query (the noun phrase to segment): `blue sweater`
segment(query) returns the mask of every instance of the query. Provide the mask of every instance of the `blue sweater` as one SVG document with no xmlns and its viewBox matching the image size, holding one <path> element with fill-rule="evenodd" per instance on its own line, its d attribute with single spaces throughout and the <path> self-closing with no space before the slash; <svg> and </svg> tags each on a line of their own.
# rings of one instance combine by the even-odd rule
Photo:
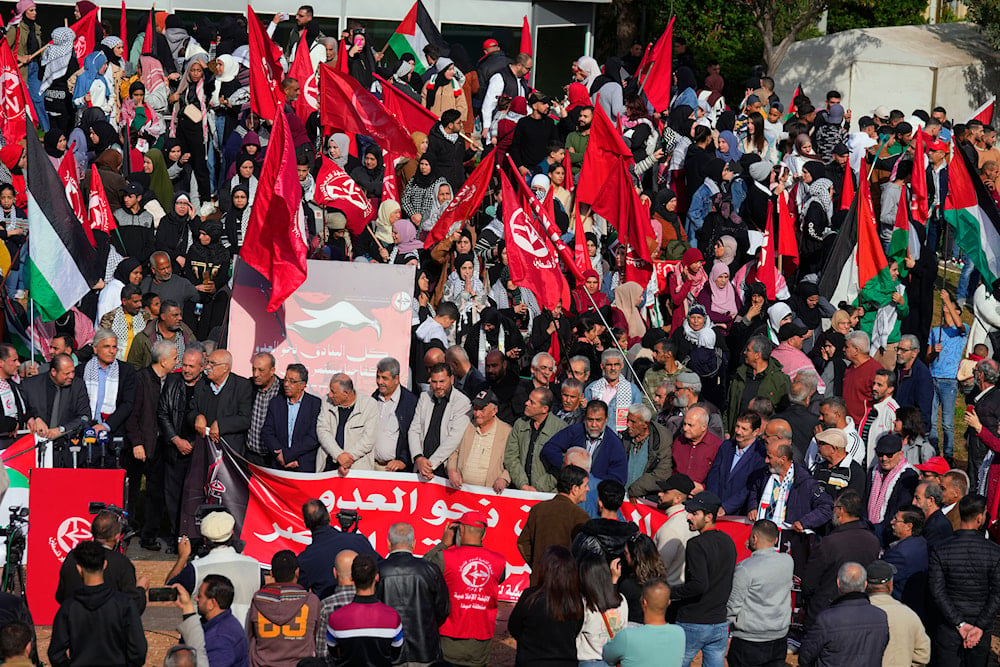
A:
<svg viewBox="0 0 1000 667">
<path fill-rule="evenodd" d="M 596 479 L 614 479 L 625 485 L 627 475 L 627 459 L 622 441 L 611 428 L 606 426 L 602 442 L 593 454 L 591 473 Z M 545 444 L 541 453 L 542 460 L 553 470 L 561 470 L 563 455 L 570 447 L 577 446 L 586 448 L 586 432 L 583 424 L 575 424 L 556 433 Z"/>
</svg>

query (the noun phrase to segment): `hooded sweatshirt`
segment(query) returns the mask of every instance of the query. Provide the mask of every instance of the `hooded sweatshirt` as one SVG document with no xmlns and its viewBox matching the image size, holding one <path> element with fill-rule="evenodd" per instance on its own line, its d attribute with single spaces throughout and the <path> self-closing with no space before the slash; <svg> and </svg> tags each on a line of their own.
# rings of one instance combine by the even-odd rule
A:
<svg viewBox="0 0 1000 667">
<path fill-rule="evenodd" d="M 51 642 L 48 651 L 49 660 L 54 665 L 69 665 L 66 655 L 67 650 L 73 664 L 139 667 L 146 662 L 147 644 L 138 610 L 126 594 L 114 591 L 107 582 L 94 586 L 85 586 L 77 590 L 60 607 L 53 622 Z"/>
<path fill-rule="evenodd" d="M 250 652 L 251 664 L 294 667 L 299 660 L 315 654 L 316 623 L 326 624 L 326 620 L 319 619 L 320 601 L 318 597 L 298 584 L 289 583 L 281 584 L 275 583 L 262 588 L 255 594 L 250 607 L 247 626 L 250 637 Z"/>
</svg>

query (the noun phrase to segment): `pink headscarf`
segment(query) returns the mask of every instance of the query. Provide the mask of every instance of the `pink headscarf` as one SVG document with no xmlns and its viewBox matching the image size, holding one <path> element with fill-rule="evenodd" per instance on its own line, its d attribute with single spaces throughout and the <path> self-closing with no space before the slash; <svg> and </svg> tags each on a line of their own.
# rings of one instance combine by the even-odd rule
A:
<svg viewBox="0 0 1000 667">
<path fill-rule="evenodd" d="M 417 239 L 417 232 L 412 222 L 405 219 L 400 219 L 392 225 L 398 235 L 400 240 L 397 246 L 399 253 L 404 254 L 415 251 L 423 247 L 423 243 Z"/>
<path fill-rule="evenodd" d="M 710 275 L 708 283 L 711 290 L 711 298 L 712 310 L 721 313 L 726 313 L 734 317 L 737 315 L 738 311 L 736 300 L 735 290 L 731 281 L 728 279 L 724 287 L 719 288 L 716 283 L 716 279 L 721 275 L 730 273 L 729 267 L 724 263 L 717 261 L 713 266 Z"/>
</svg>

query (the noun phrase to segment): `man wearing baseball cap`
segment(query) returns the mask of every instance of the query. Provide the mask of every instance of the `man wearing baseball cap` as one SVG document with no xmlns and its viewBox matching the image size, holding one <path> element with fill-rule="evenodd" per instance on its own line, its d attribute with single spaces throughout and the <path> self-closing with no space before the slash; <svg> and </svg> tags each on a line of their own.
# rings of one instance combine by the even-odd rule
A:
<svg viewBox="0 0 1000 667">
<path fill-rule="evenodd" d="M 865 492 L 866 480 L 864 469 L 853 459 L 847 456 L 847 435 L 842 429 L 830 428 L 816 433 L 815 440 L 821 460 L 814 470 L 813 475 L 820 487 L 835 501 L 843 491 L 849 488 L 855 490 L 862 498 Z"/>
<path fill-rule="evenodd" d="M 479 58 L 476 67 L 479 85 L 479 90 L 473 101 L 475 112 L 479 112 L 487 90 L 488 84 L 493 76 L 511 63 L 511 59 L 501 49 L 497 40 L 493 38 L 487 38 L 482 44 L 483 55 Z"/>
<path fill-rule="evenodd" d="M 491 389 L 481 389 L 472 399 L 473 422 L 468 425 L 456 450 L 447 460 L 447 472 L 449 480 L 454 487 L 460 488 L 465 484 L 492 487 L 498 494 L 510 484 L 510 477 L 504 466 L 505 447 L 512 427 L 497 418 L 499 399 Z"/>
<path fill-rule="evenodd" d="M 447 663 L 472 667 L 484 667 L 489 663 L 491 645 L 496 625 L 499 585 L 506 577 L 506 560 L 504 556 L 482 545 L 488 523 L 487 517 L 479 511 L 468 511 L 457 521 L 447 523 L 440 543 L 424 556 L 425 560 L 435 564 L 443 573 L 450 597 L 450 614 L 440 628 L 442 654 Z"/>
<path fill-rule="evenodd" d="M 893 596 L 896 568 L 890 563 L 884 560 L 875 560 L 867 565 L 867 590 L 871 604 L 885 612 L 888 621 L 889 633 L 889 642 L 883 655 L 882 663 L 883 667 L 909 667 L 913 665 L 926 665 L 930 660 L 930 640 L 917 613 Z"/>
<path fill-rule="evenodd" d="M 946 459 L 940 456 L 933 456 L 923 463 L 915 465 L 914 468 L 920 472 L 921 480 L 928 481 L 938 481 L 944 475 L 952 469 Z"/>
<path fill-rule="evenodd" d="M 677 608 L 677 624 L 684 630 L 686 639 L 683 666 L 688 667 L 698 652 L 702 652 L 702 664 L 706 667 L 723 667 L 728 638 L 727 603 L 731 592 L 736 559 L 736 549 L 732 539 L 726 533 L 716 529 L 716 522 L 722 501 L 712 492 L 703 491 L 684 502 L 689 528 L 700 533 L 687 542 L 685 557 L 685 581 L 672 589 L 671 598 Z"/>
<path fill-rule="evenodd" d="M 683 583 L 686 546 L 690 539 L 699 534 L 688 525 L 686 510 L 683 505 L 694 491 L 694 482 L 684 473 L 675 473 L 667 479 L 658 482 L 659 492 L 657 509 L 666 512 L 667 520 L 657 531 L 654 536 L 654 542 L 666 567 L 665 580 L 673 587 Z"/>
</svg>

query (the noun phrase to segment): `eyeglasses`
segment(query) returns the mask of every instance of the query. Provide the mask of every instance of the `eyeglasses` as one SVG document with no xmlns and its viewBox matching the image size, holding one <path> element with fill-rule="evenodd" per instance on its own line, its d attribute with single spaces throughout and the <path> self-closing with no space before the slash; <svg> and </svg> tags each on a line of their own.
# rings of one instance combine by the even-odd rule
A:
<svg viewBox="0 0 1000 667">
<path fill-rule="evenodd" d="M 896 454 L 892 453 L 877 453 L 876 456 L 880 459 L 887 458 L 891 458 Z"/>
<path fill-rule="evenodd" d="M 306 381 L 300 379 L 296 380 L 288 379 L 286 376 L 285 380 L 284 380 L 286 384 L 298 384 L 303 383 Z"/>
<path fill-rule="evenodd" d="M 917 348 L 898 348 L 897 346 L 897 353 L 901 353 L 913 351 Z"/>
</svg>

